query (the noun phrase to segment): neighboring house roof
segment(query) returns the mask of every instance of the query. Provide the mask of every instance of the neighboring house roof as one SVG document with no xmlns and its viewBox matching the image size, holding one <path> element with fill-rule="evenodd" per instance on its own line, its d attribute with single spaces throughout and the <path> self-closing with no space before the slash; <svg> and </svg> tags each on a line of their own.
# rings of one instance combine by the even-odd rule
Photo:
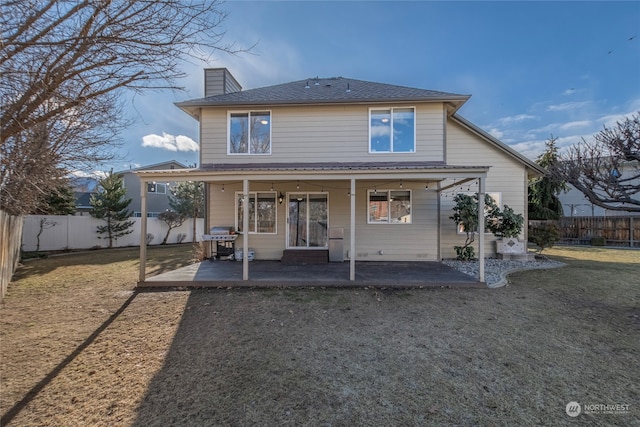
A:
<svg viewBox="0 0 640 427">
<path fill-rule="evenodd" d="M 90 203 L 91 195 L 94 193 L 90 192 L 74 192 L 75 201 L 76 207 L 76 209 L 91 209 L 92 207 Z"/>
<path fill-rule="evenodd" d="M 128 173 L 132 173 L 137 171 L 148 170 L 179 169 L 188 169 L 188 166 L 174 160 L 162 162 L 150 165 L 143 166 L 120 171 L 113 173 L 117 175 Z"/>
<path fill-rule="evenodd" d="M 252 106 L 322 104 L 350 103 L 407 102 L 415 101 L 426 102 L 449 102 L 456 111 L 471 95 L 464 95 L 371 82 L 341 77 L 323 78 L 318 77 L 287 83 L 218 95 L 176 103 L 176 105 L 197 119 L 199 107 L 224 106 Z"/>
</svg>

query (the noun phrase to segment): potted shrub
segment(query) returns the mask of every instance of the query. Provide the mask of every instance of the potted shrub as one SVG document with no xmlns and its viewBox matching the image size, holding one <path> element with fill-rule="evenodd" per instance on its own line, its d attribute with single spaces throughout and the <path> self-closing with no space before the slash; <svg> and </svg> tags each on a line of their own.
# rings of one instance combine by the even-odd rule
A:
<svg viewBox="0 0 640 427">
<path fill-rule="evenodd" d="M 521 254 L 526 252 L 525 242 L 519 242 L 518 237 L 522 231 L 524 224 L 524 218 L 522 214 L 516 214 L 510 206 L 505 205 L 503 210 L 497 213 L 495 222 L 489 225 L 489 228 L 494 235 L 500 239 L 497 242 L 497 252 L 502 254 L 509 253 L 509 254 L 516 253 Z"/>
</svg>

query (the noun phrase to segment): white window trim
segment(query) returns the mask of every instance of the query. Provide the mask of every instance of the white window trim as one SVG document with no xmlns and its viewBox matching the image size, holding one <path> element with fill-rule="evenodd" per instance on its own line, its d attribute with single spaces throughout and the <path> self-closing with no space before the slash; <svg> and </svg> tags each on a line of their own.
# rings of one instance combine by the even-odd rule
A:
<svg viewBox="0 0 640 427">
<path fill-rule="evenodd" d="M 277 228 L 278 220 L 277 222 L 278 210 L 277 206 L 278 204 L 277 191 L 250 191 L 249 194 L 250 199 L 252 196 L 256 198 L 258 193 L 264 194 L 266 193 L 274 195 L 274 202 L 275 215 L 274 219 L 275 223 L 273 232 L 260 232 L 256 230 L 258 230 L 257 218 L 257 211 L 254 220 L 254 228 L 256 231 L 250 231 L 249 234 L 273 235 L 277 235 Z M 240 230 L 241 226 L 238 222 L 239 206 L 238 201 L 239 197 L 244 194 L 240 191 L 235 192 L 234 210 L 235 214 L 234 223 L 235 221 L 235 230 Z M 244 231 L 238 231 L 238 234 L 244 234 Z M 251 222 L 251 217 L 248 221 Z"/>
<path fill-rule="evenodd" d="M 377 107 L 369 107 L 368 130 L 368 149 L 370 154 L 415 154 L 417 150 L 416 148 L 417 142 L 416 125 L 417 119 L 416 106 L 402 106 L 388 107 L 381 106 Z M 412 109 L 414 114 L 413 129 L 413 150 L 400 152 L 393 151 L 393 119 L 394 115 L 392 111 L 396 109 Z M 373 151 L 371 145 L 371 114 L 373 110 L 391 110 L 391 122 L 390 124 L 391 128 L 390 143 L 391 151 Z"/>
<path fill-rule="evenodd" d="M 258 109 L 254 110 L 227 110 L 227 155 L 234 156 L 267 156 L 272 154 L 272 148 L 273 142 L 272 138 L 273 120 L 273 115 L 271 110 L 261 110 Z M 248 114 L 250 119 L 251 113 L 258 113 L 261 112 L 268 112 L 270 117 L 269 130 L 269 153 L 232 153 L 230 149 L 231 123 L 231 114 Z M 251 148 L 250 139 L 251 137 L 249 133 L 248 151 Z"/>
<path fill-rule="evenodd" d="M 493 198 L 496 205 L 501 206 L 502 198 L 502 192 L 485 192 Z M 460 235 L 464 235 L 468 234 L 462 229 L 462 224 L 457 224 L 456 230 L 456 234 Z M 455 194 L 463 194 L 467 195 L 472 196 L 476 194 L 475 192 L 459 192 Z M 492 235 L 491 231 L 486 230 L 486 226 L 484 235 Z M 479 233 L 475 230 L 472 234 L 477 235 Z M 497 196 L 498 201 L 494 196 Z"/>
<path fill-rule="evenodd" d="M 169 185 L 168 183 L 160 182 L 151 182 L 147 183 L 147 194 L 155 194 L 166 195 Z M 156 191 L 149 191 L 149 188 L 150 184 L 154 186 Z M 158 191 L 158 186 L 162 186 L 164 189 L 163 193 Z"/>
<path fill-rule="evenodd" d="M 387 193 L 388 198 L 387 203 L 390 204 L 392 200 L 391 199 L 390 192 L 396 191 L 409 192 L 410 202 L 412 206 L 413 204 L 413 199 L 412 190 L 408 189 L 402 189 L 398 188 L 398 189 L 367 190 L 367 197 L 366 201 L 367 205 L 367 223 L 374 225 L 403 225 L 412 224 L 413 219 L 413 205 L 411 210 L 411 220 L 408 222 L 391 222 L 390 217 L 387 217 L 387 222 L 371 221 L 370 200 L 370 194 Z M 390 210 L 390 205 L 388 208 L 388 213 Z"/>
</svg>

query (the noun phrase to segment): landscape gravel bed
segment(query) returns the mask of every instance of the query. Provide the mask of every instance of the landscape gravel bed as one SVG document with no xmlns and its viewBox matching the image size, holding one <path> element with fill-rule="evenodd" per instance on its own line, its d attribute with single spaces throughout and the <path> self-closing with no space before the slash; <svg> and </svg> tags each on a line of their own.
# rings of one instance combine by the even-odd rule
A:
<svg viewBox="0 0 640 427">
<path fill-rule="evenodd" d="M 510 273 L 518 271 L 534 269 L 545 269 L 556 268 L 565 266 L 564 263 L 544 258 L 538 258 L 533 261 L 521 261 L 494 259 L 485 259 L 485 281 L 489 287 L 493 288 L 503 286 L 507 284 L 507 280 L 506 276 Z M 450 259 L 448 260 L 442 260 L 444 264 L 472 277 L 477 277 L 479 270 L 479 261 L 463 261 Z"/>
</svg>

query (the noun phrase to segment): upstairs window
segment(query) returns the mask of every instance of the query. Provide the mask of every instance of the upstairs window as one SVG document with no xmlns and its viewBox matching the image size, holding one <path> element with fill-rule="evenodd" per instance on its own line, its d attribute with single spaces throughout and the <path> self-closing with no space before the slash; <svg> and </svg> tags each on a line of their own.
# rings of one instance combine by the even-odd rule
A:
<svg viewBox="0 0 640 427">
<path fill-rule="evenodd" d="M 228 149 L 228 154 L 239 154 L 258 155 L 271 154 L 271 113 L 268 111 L 260 112 L 235 112 L 229 114 Z"/>
<path fill-rule="evenodd" d="M 415 152 L 415 108 L 390 108 L 386 109 L 370 109 L 370 119 L 369 138 L 370 144 L 369 151 L 372 153 L 411 153 Z"/>
<path fill-rule="evenodd" d="M 159 183 L 153 182 L 147 184 L 147 192 L 149 193 L 162 194 L 166 194 L 167 192 L 167 184 L 163 183 Z"/>
</svg>

